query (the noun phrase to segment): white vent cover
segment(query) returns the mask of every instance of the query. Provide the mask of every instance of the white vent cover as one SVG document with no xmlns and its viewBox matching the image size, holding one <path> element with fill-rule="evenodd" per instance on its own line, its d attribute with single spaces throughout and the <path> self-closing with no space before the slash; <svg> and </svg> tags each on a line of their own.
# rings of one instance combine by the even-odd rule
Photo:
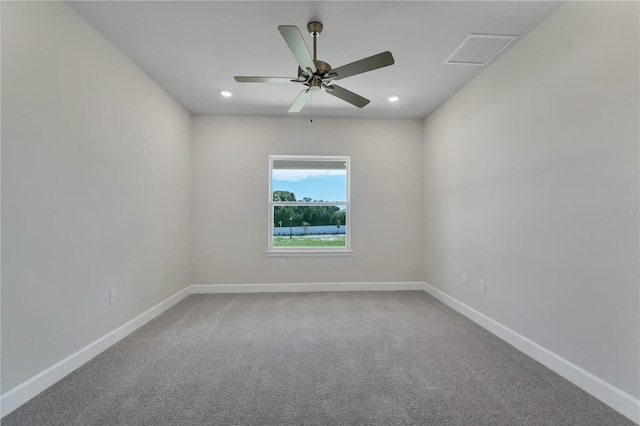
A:
<svg viewBox="0 0 640 426">
<path fill-rule="evenodd" d="M 469 34 L 461 44 L 455 50 L 444 63 L 449 64 L 474 65 L 484 65 L 511 44 L 518 36 L 506 35 Z"/>
</svg>

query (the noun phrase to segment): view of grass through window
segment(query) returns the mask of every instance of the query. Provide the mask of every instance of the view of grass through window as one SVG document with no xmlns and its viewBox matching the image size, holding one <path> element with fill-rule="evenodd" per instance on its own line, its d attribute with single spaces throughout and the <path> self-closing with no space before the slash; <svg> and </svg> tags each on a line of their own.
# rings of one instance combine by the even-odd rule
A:
<svg viewBox="0 0 640 426">
<path fill-rule="evenodd" d="M 302 160 L 298 157 L 294 160 L 272 160 L 272 213 L 273 247 L 303 247 L 347 247 L 347 172 L 345 160 L 336 161 Z"/>
<path fill-rule="evenodd" d="M 312 238 L 296 236 L 291 239 L 288 237 L 274 237 L 274 246 L 281 246 L 279 247 L 288 246 L 306 246 L 304 247 L 313 246 L 332 246 L 345 247 L 345 237 L 343 236 L 332 237 Z"/>
</svg>

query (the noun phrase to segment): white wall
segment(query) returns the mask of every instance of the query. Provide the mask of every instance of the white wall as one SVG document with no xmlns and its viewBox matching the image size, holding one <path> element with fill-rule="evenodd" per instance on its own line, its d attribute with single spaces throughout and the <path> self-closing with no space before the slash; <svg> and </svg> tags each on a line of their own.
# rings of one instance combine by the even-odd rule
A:
<svg viewBox="0 0 640 426">
<path fill-rule="evenodd" d="M 2 392 L 9 390 L 119 326 L 190 284 L 190 114 L 65 4 L 61 2 L 2 2 L 2 363 Z M 108 306 L 108 291 L 113 288 L 120 290 L 118 304 Z"/>
<path fill-rule="evenodd" d="M 193 137 L 193 196 L 192 273 L 195 284 L 351 282 L 422 281 L 422 120 L 402 120 L 314 119 L 291 117 L 221 117 L 202 116 L 194 118 Z M 287 269 L 280 269 L 280 257 L 267 257 L 269 154 L 314 155 L 351 155 L 351 256 L 313 257 L 287 257 Z"/>
<path fill-rule="evenodd" d="M 425 120 L 425 228 L 424 277 L 430 284 L 572 362 L 636 398 L 640 397 L 639 234 L 638 217 L 607 217 L 605 210 L 639 209 L 639 129 L 638 2 L 569 2 Z M 486 294 L 478 291 L 478 279 L 487 279 Z M 461 285 L 461 273 L 469 274 L 469 286 Z"/>
<path fill-rule="evenodd" d="M 640 335 L 637 217 L 605 217 L 605 210 L 638 210 L 638 3 L 568 3 L 424 121 L 376 120 L 233 117 L 198 117 L 194 118 L 62 2 L 2 2 L 2 389 L 3 393 L 190 284 L 420 281 L 424 280 L 638 398 Z M 280 257 L 267 257 L 268 154 L 350 155 L 352 159 L 352 255 L 343 257 L 287 257 L 287 269 L 280 269 Z M 121 291 L 117 306 L 107 305 L 110 288 Z M 477 279 L 487 278 L 487 293 L 478 292 Z M 461 272 L 469 273 L 469 286 L 460 285 Z"/>
</svg>

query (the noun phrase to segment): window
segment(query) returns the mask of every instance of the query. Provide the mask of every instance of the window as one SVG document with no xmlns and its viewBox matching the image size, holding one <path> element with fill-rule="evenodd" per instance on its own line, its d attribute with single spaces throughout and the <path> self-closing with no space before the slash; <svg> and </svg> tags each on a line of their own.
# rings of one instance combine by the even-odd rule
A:
<svg viewBox="0 0 640 426">
<path fill-rule="evenodd" d="M 271 155 L 270 160 L 269 211 L 269 253 L 294 254 L 346 253 L 350 253 L 349 222 L 349 176 L 350 156 L 279 156 Z"/>
</svg>

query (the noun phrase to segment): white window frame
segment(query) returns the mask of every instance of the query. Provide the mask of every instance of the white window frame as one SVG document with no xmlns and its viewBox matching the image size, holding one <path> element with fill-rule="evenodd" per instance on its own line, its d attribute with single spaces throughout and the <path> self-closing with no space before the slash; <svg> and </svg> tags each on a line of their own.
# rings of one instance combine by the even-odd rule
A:
<svg viewBox="0 0 640 426">
<path fill-rule="evenodd" d="M 268 244 L 267 255 L 272 256 L 294 256 L 327 255 L 331 256 L 338 255 L 351 255 L 350 235 L 350 216 L 351 212 L 350 199 L 350 156 L 319 156 L 297 155 L 269 155 L 269 161 L 268 224 Z M 346 166 L 346 202 L 273 202 L 273 163 L 278 160 L 329 161 L 344 161 Z M 324 205 L 329 206 L 345 206 L 346 210 L 345 219 L 345 247 L 274 247 L 274 206 L 322 206 Z"/>
</svg>

